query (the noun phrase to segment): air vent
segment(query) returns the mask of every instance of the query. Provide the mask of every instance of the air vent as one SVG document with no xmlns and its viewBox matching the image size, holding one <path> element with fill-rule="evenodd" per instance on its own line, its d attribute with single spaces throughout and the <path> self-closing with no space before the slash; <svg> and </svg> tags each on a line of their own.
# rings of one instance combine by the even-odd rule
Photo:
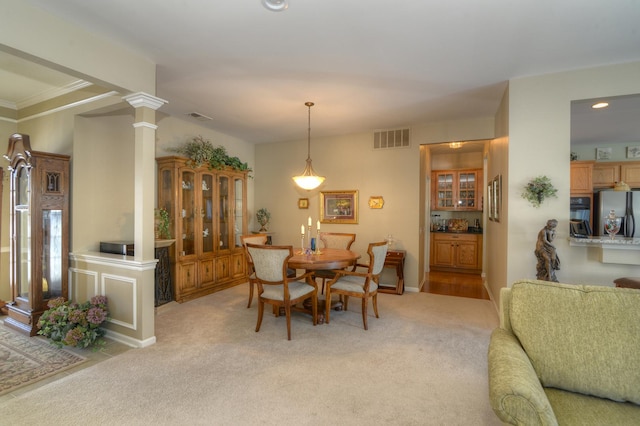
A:
<svg viewBox="0 0 640 426">
<path fill-rule="evenodd" d="M 382 130 L 378 131 L 374 131 L 374 139 L 373 148 L 376 150 L 380 149 L 399 148 L 405 148 L 410 146 L 410 129 L 406 128 L 407 129 Z"/>
<path fill-rule="evenodd" d="M 187 113 L 186 115 L 191 117 L 200 121 L 211 121 L 212 119 L 213 118 L 204 115 L 197 112 L 189 112 L 191 113 Z"/>
</svg>

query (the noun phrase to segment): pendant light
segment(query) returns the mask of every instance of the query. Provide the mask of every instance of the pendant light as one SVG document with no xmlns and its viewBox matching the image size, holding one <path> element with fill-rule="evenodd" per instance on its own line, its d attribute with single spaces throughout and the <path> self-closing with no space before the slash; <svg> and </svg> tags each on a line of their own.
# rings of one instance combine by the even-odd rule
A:
<svg viewBox="0 0 640 426">
<path fill-rule="evenodd" d="M 316 188 L 322 184 L 325 179 L 325 177 L 317 175 L 313 169 L 312 165 L 312 161 L 310 155 L 310 113 L 311 107 L 315 104 L 311 102 L 306 102 L 305 104 L 308 108 L 308 156 L 306 160 L 306 166 L 302 174 L 298 176 L 294 176 L 293 179 L 299 187 L 307 190 L 311 190 Z"/>
</svg>

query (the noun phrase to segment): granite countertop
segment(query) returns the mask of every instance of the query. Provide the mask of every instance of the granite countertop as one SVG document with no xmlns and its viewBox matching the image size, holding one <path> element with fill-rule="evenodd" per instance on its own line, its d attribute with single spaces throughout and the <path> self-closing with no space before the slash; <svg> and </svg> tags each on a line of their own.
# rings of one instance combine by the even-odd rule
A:
<svg viewBox="0 0 640 426">
<path fill-rule="evenodd" d="M 465 231 L 454 231 L 446 230 L 430 231 L 433 233 L 441 233 L 462 234 L 483 234 L 483 229 L 481 228 L 470 227 Z"/>
</svg>

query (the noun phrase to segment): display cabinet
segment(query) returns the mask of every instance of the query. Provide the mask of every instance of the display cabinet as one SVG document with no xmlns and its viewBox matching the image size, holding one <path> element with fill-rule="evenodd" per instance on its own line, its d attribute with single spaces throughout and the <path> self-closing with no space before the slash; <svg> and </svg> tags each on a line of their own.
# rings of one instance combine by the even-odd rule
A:
<svg viewBox="0 0 640 426">
<path fill-rule="evenodd" d="M 37 323 L 49 300 L 58 297 L 68 298 L 69 206 L 69 156 L 31 151 L 29 135 L 15 134 L 10 137 L 6 158 L 9 162 L 10 180 L 10 278 L 12 296 L 5 325 L 32 336 L 38 332 Z"/>
<path fill-rule="evenodd" d="M 470 170 L 440 170 L 432 172 L 432 210 L 444 210 L 469 211 L 482 210 L 482 184 L 482 169 L 472 169 Z"/>
<path fill-rule="evenodd" d="M 231 170 L 211 170 L 205 166 L 193 168 L 188 159 L 179 157 L 163 157 L 157 159 L 158 169 L 158 207 L 166 209 L 170 217 L 170 233 L 176 238 L 174 257 L 171 261 L 175 271 L 174 290 L 175 300 L 181 302 L 236 285 L 246 280 L 245 261 L 240 236 L 247 232 L 246 204 L 246 186 L 247 172 L 239 172 Z"/>
</svg>

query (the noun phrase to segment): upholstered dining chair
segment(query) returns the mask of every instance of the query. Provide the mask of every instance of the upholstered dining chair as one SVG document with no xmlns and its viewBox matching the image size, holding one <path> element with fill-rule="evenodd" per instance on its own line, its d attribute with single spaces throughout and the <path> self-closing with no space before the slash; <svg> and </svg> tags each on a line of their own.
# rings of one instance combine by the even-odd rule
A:
<svg viewBox="0 0 640 426">
<path fill-rule="evenodd" d="M 273 305 L 278 310 L 281 306 L 285 310 L 288 340 L 291 340 L 291 310 L 298 304 L 311 297 L 313 326 L 317 325 L 317 285 L 311 272 L 295 277 L 288 277 L 287 268 L 287 262 L 293 255 L 293 246 L 280 246 L 258 245 L 247 243 L 246 247 L 252 259 L 255 273 L 255 279 L 258 289 L 258 318 L 255 332 L 260 330 L 265 303 Z"/>
<path fill-rule="evenodd" d="M 240 237 L 245 252 L 245 256 L 247 265 L 247 271 L 249 283 L 249 299 L 247 307 L 248 308 L 252 307 L 251 306 L 254 293 L 255 279 L 255 273 L 252 260 L 250 255 L 246 247 L 247 243 L 262 245 L 266 245 L 268 238 L 267 234 L 251 234 L 249 235 L 243 235 Z"/>
<path fill-rule="evenodd" d="M 335 271 L 336 275 L 332 280 L 327 283 L 326 292 L 326 299 L 329 300 L 333 294 L 339 294 L 343 300 L 343 310 L 347 311 L 349 297 L 359 297 L 362 301 L 362 314 L 364 329 L 368 331 L 367 316 L 367 309 L 369 297 L 372 299 L 375 316 L 379 319 L 377 304 L 377 297 L 379 282 L 379 276 L 384 266 L 388 245 L 386 241 L 381 242 L 370 243 L 368 247 L 368 252 L 370 260 L 368 265 L 357 265 L 367 268 L 366 272 L 343 270 L 339 270 Z M 331 304 L 326 304 L 325 320 L 328 325 L 330 319 Z"/>
<path fill-rule="evenodd" d="M 332 248 L 349 250 L 356 238 L 356 234 L 350 233 L 333 233 L 321 232 L 319 236 L 320 240 L 325 248 Z M 314 277 L 322 279 L 321 293 L 324 293 L 325 283 L 326 279 L 333 279 L 335 276 L 335 272 L 331 270 L 317 270 Z"/>
</svg>

